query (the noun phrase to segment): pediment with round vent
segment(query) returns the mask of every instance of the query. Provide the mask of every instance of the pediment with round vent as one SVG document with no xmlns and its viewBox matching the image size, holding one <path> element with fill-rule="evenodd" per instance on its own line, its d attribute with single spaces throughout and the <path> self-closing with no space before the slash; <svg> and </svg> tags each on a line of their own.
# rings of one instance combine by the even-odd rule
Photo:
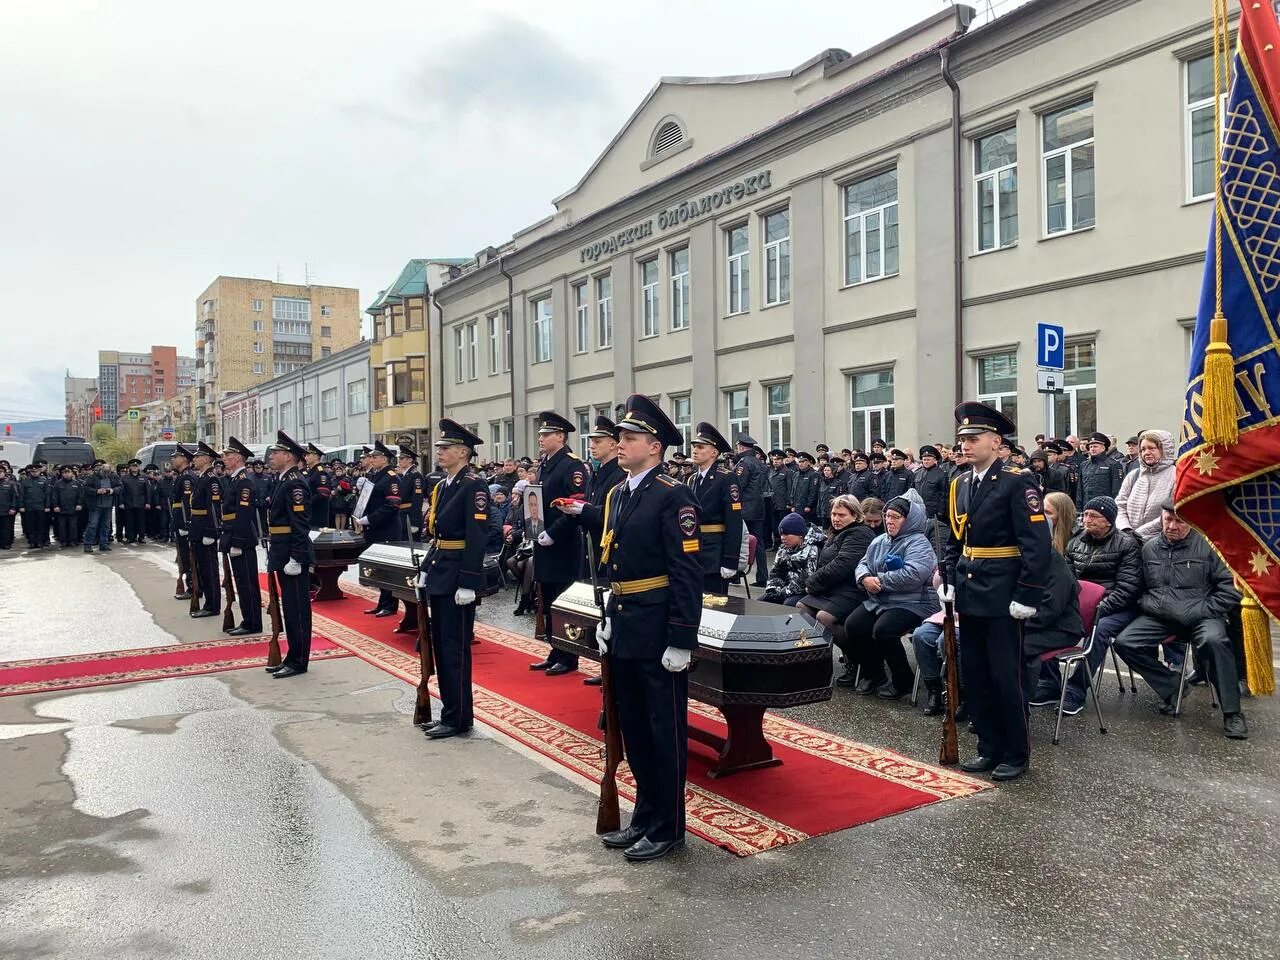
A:
<svg viewBox="0 0 1280 960">
<path fill-rule="evenodd" d="M 654 135 L 652 155 L 659 155 L 681 144 L 685 138 L 684 131 L 678 122 L 672 120 L 668 120 L 659 125 Z"/>
</svg>

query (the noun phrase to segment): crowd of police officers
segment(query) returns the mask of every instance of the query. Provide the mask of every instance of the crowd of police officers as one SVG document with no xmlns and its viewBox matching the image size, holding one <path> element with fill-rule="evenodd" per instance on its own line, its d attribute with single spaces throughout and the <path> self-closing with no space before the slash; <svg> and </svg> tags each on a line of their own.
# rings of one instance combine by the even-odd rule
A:
<svg viewBox="0 0 1280 960">
<path fill-rule="evenodd" d="M 824 492 L 887 500 L 915 488 L 945 539 L 940 596 L 966 618 L 962 642 L 980 754 L 961 765 L 974 773 L 1027 764 L 1026 718 L 1020 689 L 1022 623 L 1035 612 L 1051 548 L 1040 495 L 1055 488 L 1080 495 L 1093 484 L 1117 482 L 1124 470 L 1097 459 L 1085 470 L 1072 445 L 1042 438 L 1035 464 L 1004 438 L 1016 429 L 1000 412 L 975 402 L 956 407 L 957 445 L 925 445 L 918 464 L 877 440 L 869 452 L 772 450 L 768 455 L 745 433 L 736 437 L 736 451 L 711 423 L 699 422 L 690 439 L 691 458 L 666 459 L 667 448 L 682 446 L 683 434 L 651 399 L 631 396 L 618 423 L 599 416 L 588 436 L 593 466 L 572 452 L 573 422 L 552 411 L 539 415 L 539 460 L 527 478 L 541 486 L 546 521 L 532 550 L 543 639 L 554 632 L 554 601 L 593 559 L 610 595 L 596 639 L 602 656 L 610 659 L 624 748 L 637 784 L 632 823 L 601 838 L 634 862 L 660 858 L 683 844 L 688 669 L 697 641 L 703 594 L 722 594 L 747 565 L 750 539 L 763 551 L 771 542 L 775 519 L 793 512 L 822 525 Z M 316 562 L 312 532 L 332 521 L 335 494 L 351 492 L 344 510 L 369 543 L 415 540 L 426 544 L 418 579 L 419 601 L 430 609 L 430 638 L 444 711 L 424 727 L 429 739 L 455 737 L 471 728 L 471 643 L 490 527 L 490 486 L 473 462 L 481 439 L 451 419 L 441 420 L 430 474 L 420 472 L 415 451 L 403 442 L 395 455 L 379 441 L 364 449 L 357 482 L 342 489 L 316 446 L 302 447 L 281 430 L 263 465 L 233 436 L 223 450 L 179 444 L 170 470 L 145 469 L 135 460 L 112 472 L 101 461 L 48 478 L 44 464 L 32 464 L 20 482 L 0 473 L 0 515 L 19 513 L 32 548 L 44 547 L 51 524 L 60 542 L 110 550 L 112 512 L 117 536 L 138 544 L 144 537 L 176 543 L 181 587 L 175 599 L 192 600 L 194 618 L 214 616 L 222 610 L 217 558 L 224 554 L 235 580 L 241 616 L 231 635 L 260 634 L 263 608 L 255 547 L 265 545 L 267 578 L 279 595 L 289 653 L 269 671 L 279 679 L 307 672 L 311 635 L 309 573 Z M 573 672 L 577 659 L 551 647 L 545 660 L 530 665 L 550 677 Z M 368 614 L 383 618 L 396 613 L 396 599 L 385 590 Z"/>
</svg>

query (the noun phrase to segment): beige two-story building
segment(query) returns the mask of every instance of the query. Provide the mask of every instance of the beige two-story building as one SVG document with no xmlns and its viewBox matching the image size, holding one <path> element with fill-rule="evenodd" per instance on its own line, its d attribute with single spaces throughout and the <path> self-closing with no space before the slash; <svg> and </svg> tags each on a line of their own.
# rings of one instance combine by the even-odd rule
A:
<svg viewBox="0 0 1280 960">
<path fill-rule="evenodd" d="M 1204 0 L 1035 0 L 986 25 L 970 29 L 972 10 L 957 5 L 864 52 L 829 49 L 786 72 L 715 78 L 681 77 L 660 80 L 577 184 L 555 200 L 555 213 L 479 256 L 435 294 L 441 317 L 440 348 L 433 361 L 442 412 L 476 428 L 489 442 L 485 455 L 531 452 L 536 412 L 553 407 L 585 424 L 635 391 L 650 394 L 686 429 L 705 418 L 730 435 L 746 430 L 767 446 L 867 447 L 875 436 L 909 446 L 952 434 L 951 406 L 961 397 L 979 396 L 1015 415 L 1022 437 L 1174 426 L 1180 421 L 1184 375 L 1211 211 L 1213 102 L 1210 10 Z M 1065 390 L 1046 402 L 1037 391 L 1036 324 L 1065 328 Z"/>
</svg>

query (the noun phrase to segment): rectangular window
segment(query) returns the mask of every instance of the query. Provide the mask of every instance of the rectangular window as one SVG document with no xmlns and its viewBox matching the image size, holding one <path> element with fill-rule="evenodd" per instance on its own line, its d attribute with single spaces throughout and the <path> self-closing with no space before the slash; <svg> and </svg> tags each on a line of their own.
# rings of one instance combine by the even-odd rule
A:
<svg viewBox="0 0 1280 960">
<path fill-rule="evenodd" d="M 503 427 L 504 429 L 504 438 L 503 455 L 505 459 L 514 456 L 514 421 L 509 418 L 504 421 Z"/>
<path fill-rule="evenodd" d="M 347 384 L 347 414 L 352 415 L 367 413 L 367 380 L 361 379 Z"/>
<path fill-rule="evenodd" d="M 605 349 L 612 347 L 613 320 L 612 309 L 612 285 L 611 274 L 595 279 L 597 334 L 596 349 Z"/>
<path fill-rule="evenodd" d="M 1053 395 L 1053 416 L 1048 432 L 1054 436 L 1082 435 L 1097 431 L 1097 385 L 1096 344 L 1093 340 L 1065 344 L 1065 362 L 1064 393 Z"/>
<path fill-rule="evenodd" d="M 327 357 L 331 356 L 331 348 L 328 346 L 323 346 L 321 349 L 321 357 Z"/>
<path fill-rule="evenodd" d="M 489 441 L 492 454 L 495 458 L 500 457 L 501 439 L 501 421 L 489 421 L 490 436 Z"/>
<path fill-rule="evenodd" d="M 589 408 L 576 409 L 577 433 L 579 441 L 579 457 L 586 462 L 590 455 L 588 434 L 591 430 L 592 426 L 591 414 Z"/>
<path fill-rule="evenodd" d="M 311 322 L 311 303 L 307 300 L 288 298 L 273 298 L 273 320 Z"/>
<path fill-rule="evenodd" d="M 728 413 L 729 433 L 727 438 L 731 444 L 735 443 L 738 435 L 749 432 L 749 401 L 747 388 L 726 391 Z"/>
<path fill-rule="evenodd" d="M 282 362 L 273 362 L 273 373 L 276 375 L 287 373 L 288 365 Z"/>
<path fill-rule="evenodd" d="M 465 377 L 464 332 L 461 325 L 454 327 L 455 353 L 455 383 L 464 383 Z"/>
<path fill-rule="evenodd" d="M 404 313 L 404 309 L 402 304 L 392 304 L 387 310 L 388 319 L 387 332 L 387 336 L 393 336 L 403 332 L 405 328 Z"/>
<path fill-rule="evenodd" d="M 414 297 L 406 300 L 407 322 L 407 328 L 411 330 L 419 330 L 424 329 L 425 298 Z M 322 331 L 322 335 L 327 336 L 328 334 Z"/>
<path fill-rule="evenodd" d="M 767 215 L 764 220 L 765 275 L 766 279 L 765 302 L 766 306 L 788 302 L 790 298 L 790 249 L 789 208 Z"/>
<path fill-rule="evenodd" d="M 252 322 L 252 328 L 253 332 L 264 332 L 264 321 L 260 319 L 254 319 Z"/>
<path fill-rule="evenodd" d="M 736 314 L 750 310 L 749 279 L 750 261 L 748 227 L 745 223 L 725 231 L 727 266 L 726 264 L 728 314 Z"/>
<path fill-rule="evenodd" d="M 314 398 L 311 396 L 303 396 L 300 400 L 300 424 L 304 426 L 311 425 L 314 421 Z"/>
<path fill-rule="evenodd" d="M 503 309 L 502 314 L 502 319 L 504 331 L 504 344 L 503 371 L 507 372 L 511 370 L 512 357 L 513 351 L 513 335 L 511 314 L 507 311 Z"/>
<path fill-rule="evenodd" d="M 417 356 L 407 357 L 408 381 L 408 391 L 407 398 L 409 402 L 426 402 L 426 362 L 425 357 Z"/>
<path fill-rule="evenodd" d="M 552 304 L 550 298 L 545 298 L 534 303 L 533 338 L 533 363 L 546 362 L 552 360 Z"/>
<path fill-rule="evenodd" d="M 387 376 L 385 368 L 379 367 L 372 371 L 374 383 L 374 409 L 384 409 L 387 405 Z"/>
<path fill-rule="evenodd" d="M 385 339 L 385 321 L 382 313 L 374 314 L 373 321 L 373 341 L 377 342 Z"/>
<path fill-rule="evenodd" d="M 589 349 L 590 327 L 590 308 L 587 292 L 587 281 L 582 281 L 572 286 L 575 317 L 575 353 L 585 353 Z"/>
<path fill-rule="evenodd" d="M 275 432 L 275 412 L 273 407 L 264 407 L 261 412 L 262 426 L 261 434 L 269 436 Z"/>
<path fill-rule="evenodd" d="M 257 375 L 263 374 L 264 370 L 264 366 L 262 362 L 253 362 L 253 373 Z"/>
<path fill-rule="evenodd" d="M 897 274 L 899 269 L 898 188 L 896 170 L 890 170 L 843 187 L 844 257 L 845 261 L 844 282 L 848 286 Z"/>
<path fill-rule="evenodd" d="M 254 312 L 263 312 L 263 300 L 254 298 L 251 302 L 251 307 Z"/>
<path fill-rule="evenodd" d="M 689 251 L 686 247 L 679 250 L 671 252 L 669 256 L 671 283 L 671 330 L 688 329 L 690 321 L 689 313 L 690 297 Z"/>
<path fill-rule="evenodd" d="M 690 444 L 691 428 L 691 399 L 688 395 L 671 398 L 671 421 L 683 438 L 680 447 L 682 451 L 688 452 Z"/>
<path fill-rule="evenodd" d="M 258 341 L 254 341 L 253 346 L 253 353 L 257 354 L 261 354 L 264 352 L 264 348 L 262 342 Z"/>
<path fill-rule="evenodd" d="M 331 308 L 326 305 L 322 305 L 320 309 L 320 315 L 323 317 L 327 317 L 331 316 Z"/>
<path fill-rule="evenodd" d="M 1041 120 L 1045 206 L 1044 233 L 1048 235 L 1069 232 L 1095 225 L 1094 143 L 1094 120 L 1093 101 L 1089 99 L 1044 115 Z"/>
<path fill-rule="evenodd" d="M 468 379 L 475 381 L 478 377 L 478 320 L 473 320 L 467 326 L 467 367 Z"/>
<path fill-rule="evenodd" d="M 980 252 L 1011 246 L 1016 243 L 1018 235 L 1017 194 L 1017 158 L 1016 127 L 1009 128 L 974 140 L 976 250 Z"/>
<path fill-rule="evenodd" d="M 660 302 L 659 285 L 659 261 L 655 258 L 640 264 L 642 287 L 642 314 L 643 328 L 642 337 L 653 337 L 658 335 L 660 322 L 659 317 Z"/>
<path fill-rule="evenodd" d="M 321 394 L 321 415 L 323 420 L 335 420 L 338 416 L 338 389 L 335 387 L 323 390 Z"/>
<path fill-rule="evenodd" d="M 284 402 L 279 405 L 281 430 L 289 432 L 295 429 L 293 418 L 293 406 L 292 402 Z"/>
<path fill-rule="evenodd" d="M 766 387 L 767 415 L 767 427 L 770 449 L 783 449 L 791 445 L 791 409 L 790 386 L 789 382 L 771 384 Z"/>
<path fill-rule="evenodd" d="M 328 338 L 332 336 L 331 327 L 326 325 L 321 325 L 321 338 Z"/>
<path fill-rule="evenodd" d="M 502 368 L 502 332 L 500 315 L 494 314 L 487 317 L 488 371 L 490 375 L 498 374 Z"/>
<path fill-rule="evenodd" d="M 894 379 L 892 370 L 884 370 L 850 376 L 852 437 L 850 446 L 867 452 L 875 440 L 882 439 L 889 446 L 894 445 Z"/>
<path fill-rule="evenodd" d="M 1212 198 L 1214 191 L 1214 83 L 1212 54 L 1186 62 L 1185 67 L 1185 100 L 1186 108 L 1185 125 L 1188 201 Z M 1227 96 L 1224 76 L 1221 109 L 1224 116 Z"/>
<path fill-rule="evenodd" d="M 1016 425 L 1017 421 L 1017 382 L 1018 368 L 1017 355 L 1014 351 L 982 357 L 977 360 L 978 400 L 1004 412 Z"/>
</svg>

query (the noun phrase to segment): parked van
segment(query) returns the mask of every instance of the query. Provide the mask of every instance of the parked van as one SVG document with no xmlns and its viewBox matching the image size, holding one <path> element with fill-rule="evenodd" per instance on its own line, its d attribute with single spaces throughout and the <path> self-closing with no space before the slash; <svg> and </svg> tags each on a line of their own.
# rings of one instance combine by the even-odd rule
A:
<svg viewBox="0 0 1280 960">
<path fill-rule="evenodd" d="M 323 458 L 324 462 L 341 462 L 345 463 L 358 462 L 362 448 L 366 446 L 372 447 L 372 440 L 365 444 L 352 444 L 334 448 L 326 451 Z M 395 466 L 395 458 L 398 453 L 398 446 L 393 444 L 388 446 L 392 453 L 392 466 Z"/>
<path fill-rule="evenodd" d="M 93 448 L 83 437 L 73 436 L 52 436 L 43 438 L 32 451 L 32 462 L 44 460 L 52 467 L 68 464 L 76 465 L 83 464 L 91 464 L 95 458 Z"/>
<path fill-rule="evenodd" d="M 10 440 L 0 441 L 0 460 L 7 460 L 15 472 L 28 465 L 32 462 L 31 445 L 25 442 Z"/>
<path fill-rule="evenodd" d="M 149 465 L 154 465 L 162 470 L 169 467 L 172 456 L 176 449 L 177 443 L 172 441 L 155 443 L 145 446 L 138 451 L 136 458 L 140 460 L 144 468 Z"/>
</svg>

